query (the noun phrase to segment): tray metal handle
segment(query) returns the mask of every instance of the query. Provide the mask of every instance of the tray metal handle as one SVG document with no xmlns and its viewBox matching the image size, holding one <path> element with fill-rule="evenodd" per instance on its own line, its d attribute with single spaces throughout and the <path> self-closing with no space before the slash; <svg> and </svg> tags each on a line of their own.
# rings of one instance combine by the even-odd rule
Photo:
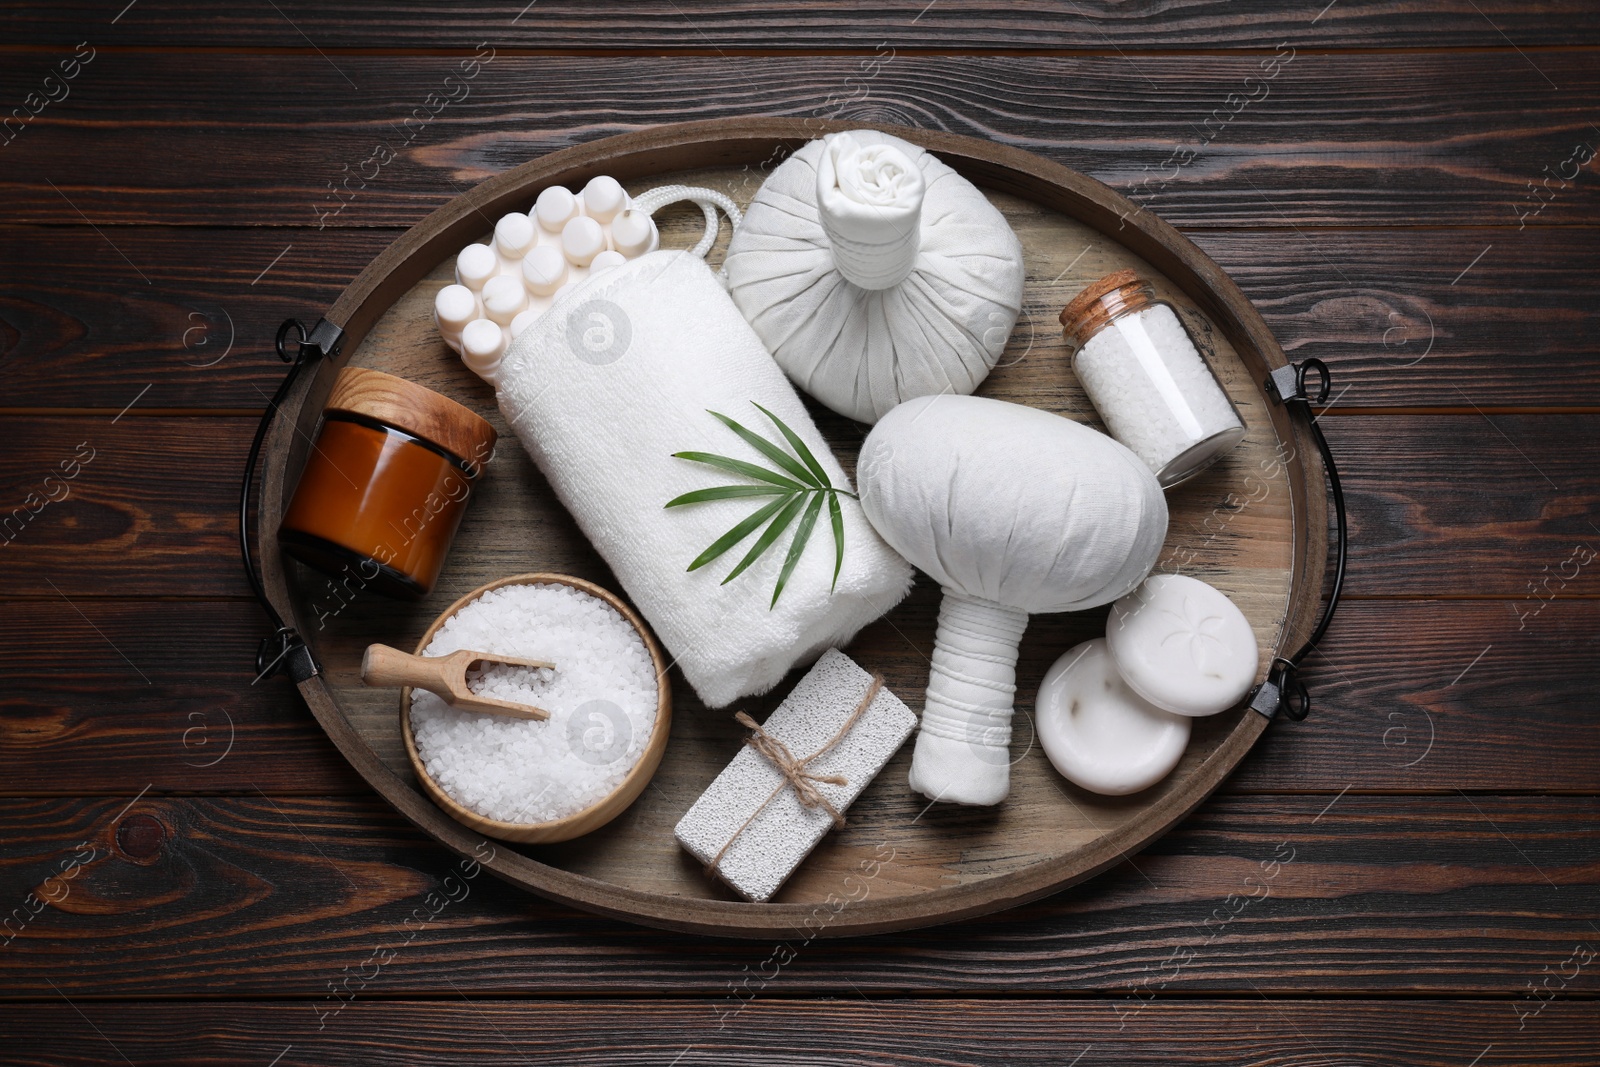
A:
<svg viewBox="0 0 1600 1067">
<path fill-rule="evenodd" d="M 343 329 L 325 319 L 320 319 L 309 331 L 299 320 L 291 318 L 284 321 L 276 333 L 275 349 L 280 360 L 290 365 L 288 372 L 268 404 L 259 424 L 249 451 L 240 491 L 239 514 L 239 544 L 242 561 L 251 589 L 275 627 L 275 631 L 260 642 L 256 657 L 256 675 L 253 684 L 287 669 L 296 685 L 320 673 L 320 667 L 303 639 L 294 628 L 287 625 L 268 597 L 252 557 L 249 520 L 252 483 L 265 437 L 280 407 L 304 369 L 321 359 L 336 356 L 343 337 Z M 296 340 L 290 341 L 290 332 L 296 333 Z"/>
<path fill-rule="evenodd" d="M 1347 552 L 1347 521 L 1345 501 L 1335 459 L 1310 406 L 1325 402 L 1331 389 L 1331 375 L 1325 363 L 1314 357 L 1296 363 L 1290 363 L 1272 372 L 1264 384 L 1270 398 L 1302 414 L 1321 455 L 1334 508 L 1337 528 L 1334 578 L 1321 617 L 1307 642 L 1291 656 L 1274 658 L 1266 680 L 1252 693 L 1249 707 L 1271 720 L 1280 712 L 1293 721 L 1304 721 L 1310 710 L 1310 693 L 1298 674 L 1304 661 L 1316 648 L 1328 629 L 1338 605 L 1345 575 Z M 1307 373 L 1316 374 L 1315 393 L 1307 391 Z"/>
</svg>

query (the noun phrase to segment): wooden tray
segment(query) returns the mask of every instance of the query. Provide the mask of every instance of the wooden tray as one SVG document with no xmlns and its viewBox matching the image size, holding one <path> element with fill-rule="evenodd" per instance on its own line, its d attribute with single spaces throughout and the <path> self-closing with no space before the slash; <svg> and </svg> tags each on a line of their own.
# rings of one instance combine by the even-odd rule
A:
<svg viewBox="0 0 1600 1067">
<path fill-rule="evenodd" d="M 489 389 L 437 337 L 430 308 L 462 245 L 484 238 L 504 212 L 528 209 L 539 189 L 611 173 L 634 192 L 676 180 L 717 187 L 746 204 L 773 165 L 807 140 L 855 125 L 795 119 L 733 119 L 659 127 L 558 151 L 489 180 L 434 212 L 375 259 L 325 316 L 345 330 L 341 359 L 302 377 L 268 439 L 258 526 L 265 584 L 277 608 L 309 641 L 324 671 L 298 687 L 315 715 L 356 771 L 416 825 L 461 856 L 477 855 L 494 874 L 542 895 L 598 913 L 680 930 L 746 937 L 837 936 L 917 927 L 993 912 L 1060 890 L 1113 865 L 1166 831 L 1219 785 L 1265 729 L 1267 720 L 1244 709 L 1197 721 L 1185 758 L 1170 778 L 1138 796 L 1108 799 L 1083 792 L 1057 776 L 1032 736 L 1032 698 L 1048 665 L 1069 646 L 1103 634 L 1105 611 L 1034 617 L 1020 650 L 1011 798 L 995 809 L 930 805 L 906 786 L 909 743 L 849 811 L 849 827 L 827 837 L 771 904 L 746 904 L 706 877 L 673 840 L 674 823 L 738 749 L 741 735 L 729 708 L 710 713 L 676 676 L 671 740 L 656 779 L 627 813 L 589 837 L 558 845 L 522 846 L 491 842 L 451 819 L 417 788 L 404 751 L 394 694 L 365 689 L 357 677 L 362 648 L 373 640 L 408 649 L 442 609 L 474 586 L 520 571 L 563 571 L 622 592 L 502 422 Z M 1251 619 L 1263 648 L 1292 653 L 1314 625 L 1326 560 L 1326 512 L 1321 466 L 1308 435 L 1262 393 L 1263 378 L 1286 359 L 1259 316 L 1221 269 L 1174 229 L 1094 180 L 1024 151 L 951 134 L 893 127 L 889 132 L 926 147 L 987 191 L 1021 237 L 1027 261 L 1026 308 L 1003 359 L 979 393 L 1044 408 L 1099 425 L 1070 368 L 1056 314 L 1084 284 L 1118 267 L 1136 267 L 1181 310 L 1250 428 L 1248 439 L 1210 471 L 1170 492 L 1171 524 L 1160 569 L 1193 574 L 1227 591 Z M 400 604 L 286 562 L 271 538 L 302 465 L 335 371 L 346 362 L 399 374 L 460 400 L 495 422 L 503 440 L 435 592 L 421 604 Z M 917 709 L 927 676 L 939 591 L 924 577 L 906 602 L 860 635 L 847 651 Z M 813 405 L 819 427 L 850 470 L 864 428 Z M 687 247 L 704 227 L 699 208 L 681 204 L 660 215 L 664 247 Z M 792 684 L 793 677 L 771 695 L 739 705 L 762 720 Z M 726 226 L 709 260 L 719 264 L 728 236 Z"/>
</svg>

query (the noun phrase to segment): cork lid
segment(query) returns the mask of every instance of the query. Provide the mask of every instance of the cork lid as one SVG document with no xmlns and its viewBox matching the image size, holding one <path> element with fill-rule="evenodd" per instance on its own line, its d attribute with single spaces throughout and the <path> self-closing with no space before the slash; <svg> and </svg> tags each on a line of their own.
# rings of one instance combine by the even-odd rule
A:
<svg viewBox="0 0 1600 1067">
<path fill-rule="evenodd" d="M 1109 302 L 1115 305 L 1139 303 L 1134 296 L 1149 289 L 1149 283 L 1134 270 L 1125 268 L 1108 274 L 1087 286 L 1067 304 L 1060 314 L 1059 320 L 1070 337 L 1075 337 L 1080 344 L 1109 321 L 1111 311 L 1105 298 L 1118 294 L 1120 299 Z"/>
<path fill-rule="evenodd" d="M 467 462 L 480 465 L 488 461 L 498 435 L 490 423 L 464 406 L 438 393 L 403 378 L 367 368 L 347 367 L 338 374 L 325 408 L 329 411 L 342 411 L 371 418 L 428 441 Z"/>
</svg>

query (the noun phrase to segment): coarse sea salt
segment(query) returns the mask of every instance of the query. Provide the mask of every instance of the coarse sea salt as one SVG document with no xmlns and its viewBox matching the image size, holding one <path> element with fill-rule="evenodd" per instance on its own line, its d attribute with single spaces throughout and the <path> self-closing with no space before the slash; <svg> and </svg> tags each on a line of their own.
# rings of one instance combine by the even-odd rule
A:
<svg viewBox="0 0 1600 1067">
<path fill-rule="evenodd" d="M 412 690 L 411 723 L 417 752 L 428 774 L 449 797 L 485 818 L 523 825 L 567 817 L 592 806 L 616 789 L 641 757 L 655 726 L 658 691 L 653 659 L 635 627 L 606 601 L 568 585 L 544 583 L 510 585 L 491 590 L 461 608 L 441 626 L 422 654 L 441 657 L 462 649 L 555 663 L 553 670 L 495 665 L 469 672 L 468 685 L 474 693 L 537 706 L 549 712 L 548 720 L 538 721 L 454 709 L 432 693 Z"/>
<path fill-rule="evenodd" d="M 1179 481 L 1237 442 L 1244 434 L 1243 424 L 1172 308 L 1159 303 L 1116 319 L 1092 336 L 1075 356 L 1073 367 L 1111 436 L 1129 448 L 1155 472 L 1164 487 Z"/>
</svg>

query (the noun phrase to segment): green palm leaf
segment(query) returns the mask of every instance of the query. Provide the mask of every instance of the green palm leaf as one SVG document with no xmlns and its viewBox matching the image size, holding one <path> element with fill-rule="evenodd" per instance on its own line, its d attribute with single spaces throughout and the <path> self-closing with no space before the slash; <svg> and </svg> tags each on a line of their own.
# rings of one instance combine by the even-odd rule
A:
<svg viewBox="0 0 1600 1067">
<path fill-rule="evenodd" d="M 773 501 L 739 523 L 719 538 L 688 566 L 688 571 L 696 570 L 717 558 L 758 527 L 788 502 L 792 498 L 786 495 Z M 792 499 L 802 499 L 797 496 Z"/>
<path fill-rule="evenodd" d="M 780 432 L 815 477 L 815 484 L 822 486 L 830 485 L 829 477 L 814 455 L 802 439 L 775 415 L 758 403 L 751 403 L 766 416 Z"/>
<path fill-rule="evenodd" d="M 755 478 L 792 490 L 799 490 L 803 488 L 800 483 L 784 476 L 747 462 L 710 453 L 687 451 L 671 454 L 675 457 L 716 467 L 731 472 Z"/>
<path fill-rule="evenodd" d="M 811 494 L 811 499 L 796 529 L 792 543 L 777 580 L 768 610 L 775 606 L 811 535 L 825 498 L 829 500 L 835 499 L 831 494 L 823 493 Z"/>
<path fill-rule="evenodd" d="M 723 580 L 722 584 L 726 584 L 745 570 L 769 548 L 794 519 L 806 499 L 807 494 L 797 494 L 791 497 L 761 535 L 744 558 Z"/>
<path fill-rule="evenodd" d="M 793 476 L 808 485 L 820 488 L 827 486 L 828 482 L 825 476 L 819 477 L 794 458 L 772 443 L 727 416 L 714 411 L 708 412 L 731 429 L 749 444 Z"/>
<path fill-rule="evenodd" d="M 835 547 L 835 565 L 830 592 L 836 589 L 837 580 L 841 572 L 844 552 L 844 535 L 842 513 L 836 494 L 828 494 L 828 502 L 832 529 Z"/>
<path fill-rule="evenodd" d="M 776 485 L 727 485 L 690 492 L 681 495 L 668 502 L 663 507 L 668 508 L 715 500 L 774 495 L 786 495 L 791 491 Z"/>
<path fill-rule="evenodd" d="M 753 404 L 774 425 L 795 455 L 719 412 L 709 412 L 779 469 L 770 469 L 751 462 L 707 452 L 683 451 L 671 455 L 756 480 L 757 484 L 723 485 L 684 493 L 663 505 L 668 508 L 719 500 L 762 497 L 774 497 L 722 535 L 688 566 L 692 572 L 715 560 L 765 524 L 765 528 L 742 559 L 723 580 L 724 585 L 740 575 L 769 550 L 792 524 L 799 518 L 768 607 L 775 607 L 814 532 L 825 501 L 828 507 L 834 545 L 834 570 L 831 589 L 835 588 L 842 569 L 844 550 L 844 530 L 839 495 L 855 497 L 854 493 L 833 486 L 826 471 L 805 441 L 768 409 Z"/>
</svg>

